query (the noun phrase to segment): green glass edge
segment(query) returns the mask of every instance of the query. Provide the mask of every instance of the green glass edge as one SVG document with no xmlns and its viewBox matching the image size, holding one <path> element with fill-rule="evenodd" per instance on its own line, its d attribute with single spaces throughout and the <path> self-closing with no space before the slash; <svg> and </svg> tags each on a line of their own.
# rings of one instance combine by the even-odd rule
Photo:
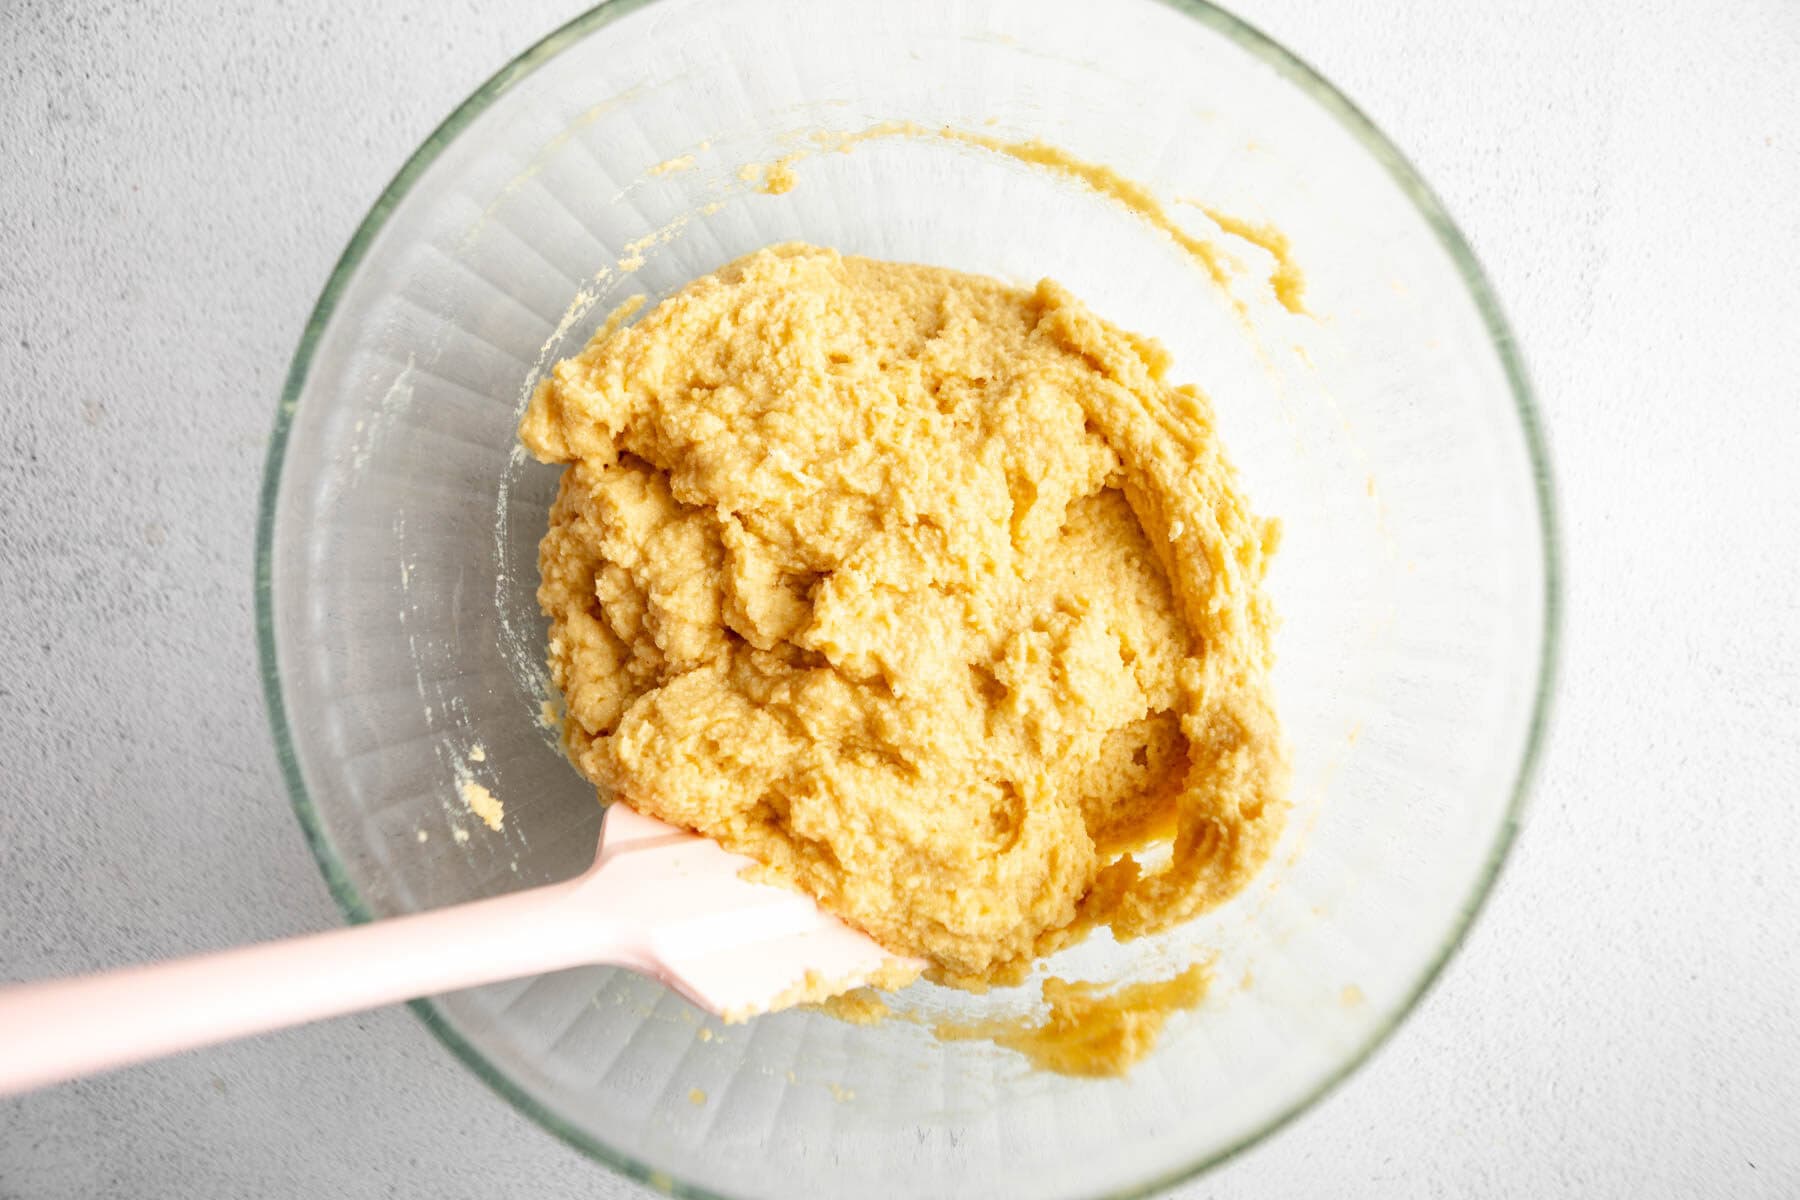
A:
<svg viewBox="0 0 1800 1200">
<path fill-rule="evenodd" d="M 1521 353 L 1486 274 L 1438 197 L 1408 160 L 1359 108 L 1306 63 L 1244 20 L 1204 0 L 1157 0 L 1223 35 L 1305 91 L 1374 155 L 1430 225 L 1467 284 L 1506 374 L 1532 462 L 1545 569 L 1544 624 L 1534 707 L 1504 822 L 1446 940 L 1409 995 L 1350 1057 L 1305 1095 L 1250 1134 L 1184 1167 L 1104 1195 L 1103 1200 L 1132 1200 L 1170 1189 L 1229 1160 L 1281 1129 L 1326 1096 L 1368 1060 L 1434 987 L 1488 899 L 1519 831 L 1547 729 L 1560 647 L 1560 544 L 1546 438 Z M 300 824 L 330 890 L 351 923 L 367 922 L 373 916 L 338 859 L 305 787 L 282 697 L 274 634 L 272 566 L 274 528 L 286 442 L 314 351 L 345 287 L 394 208 L 450 142 L 501 95 L 572 43 L 656 0 L 607 0 L 553 31 L 498 71 L 444 120 L 402 166 L 372 206 L 343 252 L 308 319 L 285 381 L 267 456 L 258 517 L 255 565 L 256 628 L 264 696 L 279 762 Z M 408 1007 L 472 1072 L 519 1111 L 571 1146 L 652 1189 L 689 1200 L 734 1200 L 672 1178 L 579 1130 L 513 1082 L 457 1031 L 429 1000 L 417 1000 Z"/>
</svg>

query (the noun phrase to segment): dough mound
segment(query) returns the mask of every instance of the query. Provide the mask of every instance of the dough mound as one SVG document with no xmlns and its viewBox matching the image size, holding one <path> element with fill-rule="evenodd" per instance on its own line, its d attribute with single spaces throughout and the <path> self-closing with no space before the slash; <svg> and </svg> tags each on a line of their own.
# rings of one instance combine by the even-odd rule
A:
<svg viewBox="0 0 1800 1200">
<path fill-rule="evenodd" d="M 563 737 L 572 760 L 602 791 L 753 857 L 892 949 L 931 959 L 940 978 L 968 986 L 1018 979 L 1031 960 L 1103 923 L 1125 938 L 1180 922 L 1236 893 L 1269 855 L 1284 815 L 1285 757 L 1269 690 L 1271 616 L 1262 581 L 1278 528 L 1250 513 L 1199 392 L 1163 382 L 1168 355 L 1157 343 L 1108 326 L 1052 281 L 1026 291 L 983 277 L 787 244 L 760 251 L 689 285 L 632 324 L 634 305 L 618 311 L 579 356 L 559 363 L 533 396 L 519 434 L 540 461 L 568 464 L 540 551 L 540 602 L 551 620 L 548 663 L 567 703 Z M 1166 866 L 1142 868 L 1132 852 L 1172 840 Z"/>
</svg>

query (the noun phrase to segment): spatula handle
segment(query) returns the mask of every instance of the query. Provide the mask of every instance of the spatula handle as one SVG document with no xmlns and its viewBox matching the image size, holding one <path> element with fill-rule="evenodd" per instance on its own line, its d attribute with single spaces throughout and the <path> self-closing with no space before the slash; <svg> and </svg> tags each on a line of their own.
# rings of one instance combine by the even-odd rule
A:
<svg viewBox="0 0 1800 1200">
<path fill-rule="evenodd" d="M 570 903 L 577 880 L 434 911 L 194 957 L 0 989 L 0 1096 L 223 1041 L 409 999 L 591 962 L 635 963 L 627 940 L 604 920 Z"/>
</svg>

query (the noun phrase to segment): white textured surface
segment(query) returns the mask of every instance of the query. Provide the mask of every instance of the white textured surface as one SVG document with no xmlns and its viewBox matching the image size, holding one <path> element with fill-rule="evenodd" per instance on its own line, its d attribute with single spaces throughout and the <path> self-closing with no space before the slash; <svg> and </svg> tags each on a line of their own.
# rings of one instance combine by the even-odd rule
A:
<svg viewBox="0 0 1800 1200">
<path fill-rule="evenodd" d="M 1795 1196 L 1800 1183 L 1800 470 L 1800 4 L 1534 0 L 1472 7 L 1425 0 L 1246 0 L 1239 9 L 1336 80 L 1410 154 L 1448 202 L 1494 278 L 1532 364 L 1559 471 L 1568 583 L 1561 696 L 1528 827 L 1486 915 L 1436 991 L 1372 1064 L 1290 1128 L 1179 1194 L 1183 1196 Z M 166 2 L 115 6 L 11 0 L 0 12 L 0 315 L 0 978 L 26 978 L 327 926 L 337 918 L 287 807 L 263 722 L 252 637 L 250 574 L 256 494 L 276 390 L 308 309 L 363 210 L 428 129 L 509 56 L 577 10 L 565 1 L 283 5 L 215 13 Z M 397 1009 L 161 1064 L 0 1105 L 0 1197 L 504 1196 L 640 1194 L 514 1115 Z"/>
</svg>

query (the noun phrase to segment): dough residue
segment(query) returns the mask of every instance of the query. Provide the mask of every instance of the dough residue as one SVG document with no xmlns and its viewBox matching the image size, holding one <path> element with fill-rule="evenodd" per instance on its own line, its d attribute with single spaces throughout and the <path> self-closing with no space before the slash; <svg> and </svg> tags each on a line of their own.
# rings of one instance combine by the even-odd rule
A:
<svg viewBox="0 0 1800 1200">
<path fill-rule="evenodd" d="M 568 464 L 540 551 L 540 601 L 551 622 L 548 665 L 565 699 L 564 742 L 574 763 L 605 792 L 752 857 L 894 951 L 929 958 L 940 981 L 972 987 L 1022 980 L 1031 961 L 1105 924 L 1121 939 L 1164 930 L 1231 897 L 1268 858 L 1284 818 L 1286 764 L 1270 691 L 1272 616 L 1262 583 L 1279 528 L 1251 512 L 1198 389 L 1167 383 L 1168 354 L 1157 342 L 1110 326 L 1051 280 L 1025 290 L 983 277 L 787 244 L 756 253 L 689 285 L 633 323 L 625 310 L 538 386 L 519 433 L 540 461 Z M 1142 1020 L 1109 1041 L 1123 1054 L 1161 1024 Z M 1104 1011 L 1076 984 L 1051 1009 Z M 1166 842 L 1165 865 L 1146 868 L 1137 853 Z"/>
<path fill-rule="evenodd" d="M 1171 1014 L 1198 1006 L 1211 984 L 1209 967 L 1196 963 L 1171 979 L 1130 984 L 1109 990 L 1104 984 L 1046 979 L 1042 993 L 1049 1010 L 1041 1020 L 984 1022 L 972 1025 L 940 1024 L 936 1033 L 946 1039 L 985 1038 L 1023 1054 L 1037 1066 L 1067 1075 L 1108 1076 L 1121 1074 L 1149 1053 Z"/>
<path fill-rule="evenodd" d="M 790 152 L 771 164 L 745 164 L 739 178 L 772 195 L 791 191 L 798 181 L 793 167 L 811 154 L 826 151 L 848 153 L 863 143 L 890 138 L 929 138 L 961 144 L 998 154 L 1078 183 L 1127 210 L 1163 233 L 1229 296 L 1231 280 L 1227 257 L 1219 246 L 1186 230 L 1169 212 L 1155 191 L 1103 164 L 1081 158 L 1060 147 L 1036 139 L 1013 140 L 948 126 L 930 127 L 908 121 L 886 121 L 858 131 L 817 131 L 810 136 L 814 149 Z M 1306 279 L 1292 252 L 1289 237 L 1272 223 L 1248 221 L 1225 213 L 1198 200 L 1182 197 L 1180 201 L 1201 209 L 1222 232 L 1257 246 L 1274 258 L 1275 267 L 1268 280 L 1274 299 L 1291 313 L 1307 316 L 1303 301 Z M 1232 304 L 1241 315 L 1248 311 L 1242 299 L 1231 295 Z"/>
<path fill-rule="evenodd" d="M 1273 258 L 1276 266 L 1269 279 L 1270 287 L 1279 303 L 1290 312 L 1300 315 L 1306 314 L 1303 298 L 1305 289 L 1305 275 L 1292 255 L 1290 240 L 1286 234 L 1271 224 L 1251 222 L 1222 212 L 1213 207 L 1201 206 L 1202 210 L 1222 231 L 1259 247 Z"/>
<path fill-rule="evenodd" d="M 696 161 L 696 155 L 689 153 L 665 160 L 649 168 L 647 173 L 654 178 L 676 174 L 692 169 Z"/>
<path fill-rule="evenodd" d="M 879 1024 L 890 1017 L 892 1013 L 888 1005 L 873 989 L 862 987 L 826 999 L 821 1006 L 824 1011 L 837 1018 L 852 1024 L 865 1025 Z"/>
<path fill-rule="evenodd" d="M 807 970 L 799 981 L 759 1004 L 726 1009 L 718 1015 L 726 1024 L 737 1024 L 759 1015 L 804 1005 L 822 1006 L 862 985 L 888 990 L 898 990 L 914 982 L 920 976 L 920 966 L 915 962 L 896 958 L 887 960 L 872 971 L 860 971 L 847 979 L 840 975 L 827 975 L 815 970 Z"/>
</svg>

